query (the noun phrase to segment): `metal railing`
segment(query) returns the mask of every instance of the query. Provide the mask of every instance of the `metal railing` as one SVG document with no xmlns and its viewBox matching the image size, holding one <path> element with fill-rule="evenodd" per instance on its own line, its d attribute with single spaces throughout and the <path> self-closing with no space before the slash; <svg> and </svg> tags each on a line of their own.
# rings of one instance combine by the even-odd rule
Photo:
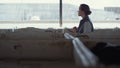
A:
<svg viewBox="0 0 120 68">
<path fill-rule="evenodd" d="M 68 33 L 65 33 L 64 35 L 66 39 L 72 39 L 73 41 L 72 42 L 74 47 L 73 51 L 74 49 L 74 58 L 76 62 L 77 66 L 85 68 L 83 67 L 87 68 L 85 67 L 89 68 L 88 67 L 92 68 L 96 68 L 98 61 L 97 57 L 83 44 L 81 40 L 76 37 L 73 36 Z"/>
</svg>

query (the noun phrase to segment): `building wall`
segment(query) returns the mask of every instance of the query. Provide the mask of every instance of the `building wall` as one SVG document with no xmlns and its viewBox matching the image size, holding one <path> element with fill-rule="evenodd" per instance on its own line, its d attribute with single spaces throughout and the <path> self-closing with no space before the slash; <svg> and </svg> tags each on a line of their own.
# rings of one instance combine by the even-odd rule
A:
<svg viewBox="0 0 120 68">
<path fill-rule="evenodd" d="M 106 11 L 110 11 L 115 13 L 120 14 L 120 7 L 105 7 L 104 10 Z"/>
</svg>

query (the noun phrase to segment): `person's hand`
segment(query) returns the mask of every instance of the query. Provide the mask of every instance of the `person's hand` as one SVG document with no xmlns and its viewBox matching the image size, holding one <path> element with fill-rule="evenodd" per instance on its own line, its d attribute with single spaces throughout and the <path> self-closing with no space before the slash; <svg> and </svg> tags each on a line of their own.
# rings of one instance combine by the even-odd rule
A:
<svg viewBox="0 0 120 68">
<path fill-rule="evenodd" d="M 78 28 L 77 27 L 73 27 L 73 31 L 76 32 L 77 32 Z"/>
</svg>

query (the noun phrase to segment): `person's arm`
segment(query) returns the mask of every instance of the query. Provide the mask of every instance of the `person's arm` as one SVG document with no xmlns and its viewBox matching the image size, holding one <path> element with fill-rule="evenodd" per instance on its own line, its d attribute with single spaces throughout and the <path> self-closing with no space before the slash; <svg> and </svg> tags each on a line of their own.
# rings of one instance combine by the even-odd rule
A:
<svg viewBox="0 0 120 68">
<path fill-rule="evenodd" d="M 92 31 L 92 27 L 90 23 L 89 22 L 85 22 L 84 25 L 84 31 L 83 29 L 84 32 L 82 33 L 88 33 Z"/>
</svg>

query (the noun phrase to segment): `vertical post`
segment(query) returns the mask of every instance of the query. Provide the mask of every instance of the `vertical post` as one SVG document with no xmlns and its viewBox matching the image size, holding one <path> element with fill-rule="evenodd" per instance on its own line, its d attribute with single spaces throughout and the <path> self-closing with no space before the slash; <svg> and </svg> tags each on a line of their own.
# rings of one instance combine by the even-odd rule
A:
<svg viewBox="0 0 120 68">
<path fill-rule="evenodd" d="M 60 22 L 60 27 L 62 27 L 62 0 L 60 0 L 60 11 L 59 9 L 60 13 L 60 19 L 59 24 Z"/>
</svg>

